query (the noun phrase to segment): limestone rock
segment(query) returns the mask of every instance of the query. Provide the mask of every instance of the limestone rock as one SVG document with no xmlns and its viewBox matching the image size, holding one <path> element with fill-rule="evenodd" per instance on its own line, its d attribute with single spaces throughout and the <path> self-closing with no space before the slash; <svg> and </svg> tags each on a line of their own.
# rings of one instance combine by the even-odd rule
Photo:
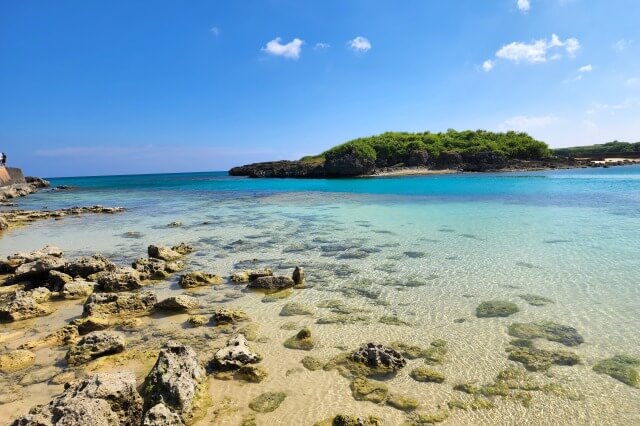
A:
<svg viewBox="0 0 640 426">
<path fill-rule="evenodd" d="M 185 426 L 181 419 L 179 415 L 173 412 L 166 407 L 166 405 L 159 403 L 150 409 L 145 415 L 142 425 L 145 426 Z"/>
<path fill-rule="evenodd" d="M 247 283 L 258 278 L 263 277 L 272 276 L 273 274 L 272 270 L 268 268 L 263 269 L 253 270 L 247 270 L 235 273 L 231 277 L 231 281 L 235 283 Z"/>
<path fill-rule="evenodd" d="M 65 264 L 64 258 L 53 256 L 45 256 L 31 262 L 24 263 L 16 268 L 14 272 L 15 276 L 13 281 L 18 282 L 28 280 L 32 280 L 45 279 L 50 271 L 63 269 Z"/>
<path fill-rule="evenodd" d="M 0 355 L 0 372 L 5 373 L 10 373 L 28 368 L 35 363 L 35 354 L 28 350 L 20 349 Z"/>
<path fill-rule="evenodd" d="M 184 255 L 168 247 L 164 246 L 149 245 L 148 250 L 148 255 L 150 258 L 154 258 L 166 261 L 174 261 L 179 259 Z"/>
<path fill-rule="evenodd" d="M 248 288 L 256 289 L 275 290 L 279 290 L 293 287 L 295 284 L 291 277 L 281 276 L 265 276 L 263 277 L 259 277 L 249 283 Z"/>
<path fill-rule="evenodd" d="M 78 341 L 76 345 L 69 350 L 66 356 L 67 361 L 69 365 L 73 365 L 85 363 L 97 358 L 104 356 L 121 352 L 125 350 L 125 337 L 120 333 L 109 331 L 95 331 L 86 335 Z"/>
<path fill-rule="evenodd" d="M 378 344 L 368 343 L 362 346 L 355 352 L 351 355 L 351 359 L 356 362 L 366 365 L 368 367 L 375 369 L 379 369 L 383 371 L 396 371 L 406 366 L 406 361 L 399 352 L 391 348 Z"/>
<path fill-rule="evenodd" d="M 139 272 L 132 268 L 128 267 L 122 267 L 115 270 L 104 271 L 97 274 L 96 277 L 96 281 L 101 289 L 106 292 L 116 292 L 133 290 L 141 288 L 142 285 Z"/>
<path fill-rule="evenodd" d="M 248 364 L 257 363 L 262 359 L 260 355 L 254 353 L 249 349 L 247 340 L 241 333 L 235 337 L 227 341 L 226 346 L 218 350 L 214 355 L 211 365 L 215 370 L 221 371 L 236 370 Z"/>
<path fill-rule="evenodd" d="M 54 246 L 45 246 L 44 248 L 30 252 L 30 253 L 19 252 L 12 255 L 8 256 L 6 261 L 0 261 L 0 272 L 5 273 L 14 273 L 17 267 L 27 263 L 34 262 L 40 259 L 51 257 L 63 258 L 63 250 Z"/>
<path fill-rule="evenodd" d="M 301 330 L 295 335 L 286 340 L 284 344 L 285 347 L 291 349 L 304 350 L 308 351 L 314 348 L 315 344 L 309 329 L 305 327 Z"/>
<path fill-rule="evenodd" d="M 112 271 L 116 269 L 116 265 L 101 254 L 95 254 L 95 255 L 83 257 L 69 262 L 65 265 L 64 272 L 73 277 L 79 276 L 85 278 L 89 277 L 90 275 L 105 271 Z"/>
<path fill-rule="evenodd" d="M 181 295 L 177 296 L 173 296 L 158 302 L 155 306 L 156 309 L 174 311 L 186 311 L 198 308 L 199 302 L 197 298 L 191 296 L 185 295 Z"/>
<path fill-rule="evenodd" d="M 190 288 L 202 286 L 214 285 L 218 285 L 223 283 L 223 278 L 217 275 L 205 273 L 206 272 L 191 272 L 181 276 L 179 281 L 179 285 L 183 288 Z"/>
<path fill-rule="evenodd" d="M 29 414 L 24 415 L 15 420 L 13 425 L 20 426 L 42 426 L 65 425 L 72 426 L 79 425 L 86 426 L 125 425 L 130 426 L 142 424 L 142 400 L 137 391 L 134 373 L 128 372 L 120 373 L 100 373 L 70 384 L 61 395 L 54 398 L 49 404 L 37 406 L 31 409 Z"/>
<path fill-rule="evenodd" d="M 180 416 L 182 420 L 186 422 L 190 420 L 193 414 L 194 404 L 200 385 L 205 378 L 205 370 L 199 363 L 195 351 L 190 347 L 174 341 L 169 341 L 161 349 L 156 363 L 146 378 L 143 387 L 145 391 L 145 406 L 152 407 L 159 403 L 164 404 L 167 408 Z"/>
<path fill-rule="evenodd" d="M 148 292 L 133 293 L 127 292 L 119 293 L 95 293 L 90 296 L 84 304 L 83 313 L 83 317 L 93 316 L 100 317 L 107 317 L 121 315 L 131 316 L 132 315 L 144 315 L 149 313 L 153 310 L 157 300 L 155 294 Z"/>
<path fill-rule="evenodd" d="M 221 308 L 214 311 L 212 315 L 210 320 L 217 325 L 235 324 L 235 323 L 249 320 L 248 315 L 244 311 Z"/>
<path fill-rule="evenodd" d="M 61 291 L 65 284 L 72 281 L 73 277 L 65 273 L 58 271 L 53 270 L 49 272 L 47 280 L 49 284 L 49 287 L 55 291 Z"/>
<path fill-rule="evenodd" d="M 81 278 L 79 278 L 64 284 L 61 292 L 62 296 L 66 299 L 83 299 L 89 296 L 93 293 L 95 288 L 97 284 L 93 282 L 87 281 Z"/>
<path fill-rule="evenodd" d="M 0 307 L 0 321 L 18 321 L 48 315 L 53 311 L 48 307 L 40 304 L 26 292 L 19 290 L 15 292 L 15 293 L 6 304 Z"/>
</svg>

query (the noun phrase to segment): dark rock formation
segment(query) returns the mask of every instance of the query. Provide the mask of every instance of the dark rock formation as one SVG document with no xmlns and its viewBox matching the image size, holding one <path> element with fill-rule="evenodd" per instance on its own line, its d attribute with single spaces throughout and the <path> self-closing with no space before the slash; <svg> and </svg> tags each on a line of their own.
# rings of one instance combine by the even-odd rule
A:
<svg viewBox="0 0 640 426">
<path fill-rule="evenodd" d="M 256 279 L 249 283 L 248 288 L 256 289 L 275 290 L 279 290 L 292 287 L 296 284 L 291 277 L 283 276 L 266 276 L 264 277 L 260 277 Z"/>
<path fill-rule="evenodd" d="M 369 367 L 378 369 L 380 368 L 395 371 L 400 369 L 406 366 L 406 361 L 399 352 L 391 348 L 378 344 L 368 343 L 361 347 L 351 355 L 351 359 L 355 362 L 361 363 L 366 365 Z"/>
<path fill-rule="evenodd" d="M 78 276 L 85 278 L 96 273 L 106 271 L 112 271 L 116 269 L 116 266 L 109 260 L 101 254 L 96 254 L 92 256 L 82 257 L 69 262 L 65 265 L 64 272 L 73 277 Z"/>
<path fill-rule="evenodd" d="M 327 154 L 326 160 L 324 165 L 325 173 L 328 177 L 346 177 L 372 174 L 375 169 L 375 161 L 372 159 L 357 155 L 351 152 L 346 152 L 335 155 L 333 154 Z"/>
<path fill-rule="evenodd" d="M 324 168 L 321 164 L 309 163 L 298 161 L 275 161 L 273 162 L 255 163 L 233 168 L 228 172 L 232 176 L 247 176 L 257 178 L 275 177 L 282 178 L 319 178 L 326 177 Z"/>
<path fill-rule="evenodd" d="M 191 296 L 185 295 L 179 295 L 170 297 L 159 302 L 155 306 L 155 308 L 160 310 L 177 311 L 186 311 L 198 308 L 199 302 L 197 298 Z"/>
</svg>

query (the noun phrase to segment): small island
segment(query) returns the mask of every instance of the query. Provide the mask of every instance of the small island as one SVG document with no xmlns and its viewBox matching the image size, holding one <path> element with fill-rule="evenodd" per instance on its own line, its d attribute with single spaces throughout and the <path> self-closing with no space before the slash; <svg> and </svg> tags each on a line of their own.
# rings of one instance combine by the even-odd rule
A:
<svg viewBox="0 0 640 426">
<path fill-rule="evenodd" d="M 538 170 L 564 168 L 603 166 L 588 155 L 584 158 L 576 158 L 573 153 L 589 153 L 588 147 L 553 150 L 544 142 L 537 140 L 523 132 L 492 132 L 483 130 L 449 131 L 437 133 L 427 132 L 418 133 L 398 132 L 388 132 L 373 136 L 355 139 L 334 147 L 318 155 L 304 157 L 296 161 L 283 160 L 250 164 L 232 168 L 228 173 L 233 176 L 247 176 L 257 178 L 332 178 L 366 176 L 383 176 L 461 172 L 486 172 L 524 170 Z M 636 145 L 615 141 L 615 151 L 632 152 Z M 627 163 L 623 160 L 611 164 Z"/>
</svg>

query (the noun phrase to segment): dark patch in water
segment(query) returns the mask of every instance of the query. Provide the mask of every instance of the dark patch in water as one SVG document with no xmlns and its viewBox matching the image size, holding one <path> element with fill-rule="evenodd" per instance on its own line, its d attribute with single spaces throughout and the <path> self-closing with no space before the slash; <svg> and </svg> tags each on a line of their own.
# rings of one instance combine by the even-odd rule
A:
<svg viewBox="0 0 640 426">
<path fill-rule="evenodd" d="M 413 251 L 407 251 L 402 253 L 409 258 L 422 258 L 426 257 L 427 254 L 425 252 Z"/>
<path fill-rule="evenodd" d="M 444 228 L 438 229 L 439 232 L 451 233 L 456 232 L 452 229 Z"/>
<path fill-rule="evenodd" d="M 547 244 L 551 244 L 566 243 L 573 242 L 570 240 L 557 239 L 553 239 L 551 240 L 544 240 L 543 243 Z"/>
<path fill-rule="evenodd" d="M 483 241 L 485 240 L 473 234 L 469 234 L 463 233 L 465 234 L 458 234 L 462 237 L 469 239 L 471 239 L 479 241 Z"/>
<path fill-rule="evenodd" d="M 517 267 L 518 266 L 527 268 L 532 269 L 540 269 L 540 267 L 535 265 L 531 263 L 525 262 L 516 262 Z"/>
</svg>

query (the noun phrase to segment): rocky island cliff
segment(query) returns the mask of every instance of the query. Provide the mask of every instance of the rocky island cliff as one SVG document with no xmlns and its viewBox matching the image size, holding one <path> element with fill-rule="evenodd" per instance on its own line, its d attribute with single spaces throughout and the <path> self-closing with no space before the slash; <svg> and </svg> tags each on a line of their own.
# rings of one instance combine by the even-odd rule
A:
<svg viewBox="0 0 640 426">
<path fill-rule="evenodd" d="M 232 168 L 228 173 L 233 176 L 247 176 L 257 178 L 332 178 L 382 175 L 400 171 L 422 171 L 487 172 L 513 170 L 537 170 L 542 169 L 584 167 L 593 165 L 590 161 L 564 157 L 555 156 L 546 143 L 536 140 L 527 134 L 520 132 L 495 133 L 481 130 L 460 132 L 452 130 L 442 133 L 400 133 L 390 132 L 375 136 L 356 139 L 330 149 L 319 155 L 304 157 L 299 160 L 289 161 L 285 160 L 250 164 Z"/>
</svg>

